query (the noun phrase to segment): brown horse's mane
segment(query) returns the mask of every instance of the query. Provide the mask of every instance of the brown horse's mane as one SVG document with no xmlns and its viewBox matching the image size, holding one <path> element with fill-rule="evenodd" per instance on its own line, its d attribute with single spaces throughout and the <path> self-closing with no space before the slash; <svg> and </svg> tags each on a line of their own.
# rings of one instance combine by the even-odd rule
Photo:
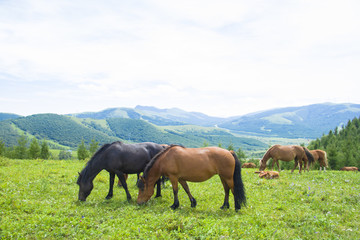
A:
<svg viewBox="0 0 360 240">
<path fill-rule="evenodd" d="M 175 144 L 172 144 L 168 146 L 154 156 L 146 166 L 143 173 L 143 176 L 146 180 L 148 173 L 153 166 L 155 162 L 159 159 L 159 157 L 168 151 L 172 148 L 178 146 L 184 148 L 185 148 L 184 146 Z"/>
</svg>

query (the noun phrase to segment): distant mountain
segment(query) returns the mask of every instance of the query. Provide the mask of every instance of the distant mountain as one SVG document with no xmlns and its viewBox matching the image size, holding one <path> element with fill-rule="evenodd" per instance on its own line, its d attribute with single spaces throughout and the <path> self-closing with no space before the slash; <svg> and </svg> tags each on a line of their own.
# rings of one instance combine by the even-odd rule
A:
<svg viewBox="0 0 360 240">
<path fill-rule="evenodd" d="M 21 117 L 20 115 L 9 113 L 0 113 L 0 121 L 6 120 L 9 119 L 15 119 Z"/>
<path fill-rule="evenodd" d="M 324 103 L 298 107 L 292 107 L 275 109 L 261 112 L 254 113 L 238 117 L 232 118 L 219 124 L 219 127 L 225 128 L 230 130 L 247 134 L 254 134 L 268 136 L 275 136 L 289 138 L 318 138 L 334 129 L 335 127 L 345 125 L 348 121 L 360 116 L 360 104 L 340 104 Z"/>
<path fill-rule="evenodd" d="M 241 136 L 252 135 L 264 137 L 303 138 L 315 139 L 320 137 L 336 127 L 346 125 L 348 121 L 360 116 L 360 104 L 340 104 L 325 103 L 298 107 L 279 108 L 235 117 L 223 118 L 212 117 L 198 112 L 187 112 L 177 108 L 163 109 L 146 106 L 137 106 L 133 108 L 112 108 L 97 112 L 62 115 L 52 114 L 38 114 L 26 117 L 9 114 L 0 114 L 5 120 L 0 120 L 0 140 L 5 140 L 7 145 L 15 145 L 18 136 L 25 134 L 29 137 L 45 138 L 50 141 L 61 146 L 76 147 L 83 138 L 88 144 L 93 138 L 101 144 L 119 140 L 131 142 L 151 141 L 161 143 L 178 143 L 190 147 L 201 147 L 206 143 L 210 145 L 217 145 L 221 142 L 225 147 L 232 143 L 236 149 L 240 147 L 244 150 L 250 151 L 267 149 L 268 145 L 251 137 L 237 137 Z"/>
<path fill-rule="evenodd" d="M 73 116 L 80 118 L 106 119 L 113 118 L 126 118 L 140 120 L 138 119 L 145 120 L 153 124 L 160 126 L 165 126 L 184 125 L 189 124 L 203 126 L 213 126 L 225 120 L 224 118 L 214 117 L 209 116 L 202 113 L 194 112 L 187 112 L 183 110 L 177 108 L 165 109 L 160 109 L 155 107 L 145 106 L 136 106 L 134 109 L 130 108 L 112 108 L 108 109 L 98 112 L 93 112 L 73 114 L 68 115 Z"/>
<path fill-rule="evenodd" d="M 38 114 L 30 116 L 0 121 L 0 140 L 3 140 L 7 146 L 16 145 L 18 137 L 24 134 L 30 139 L 34 137 L 40 140 L 45 139 L 51 142 L 52 146 L 76 148 L 83 139 L 87 145 L 93 139 L 102 144 L 115 141 L 136 142 L 144 142 L 149 141 L 159 143 L 171 144 L 175 143 L 190 147 L 201 147 L 205 143 L 209 145 L 217 145 L 221 143 L 225 148 L 231 144 L 236 149 L 240 147 L 245 151 L 252 151 L 260 149 L 266 149 L 267 145 L 259 140 L 242 137 L 237 137 L 225 130 L 212 127 L 204 127 L 192 125 L 174 126 L 157 126 L 141 119 L 121 118 L 95 119 L 88 118 L 84 119 L 71 116 L 52 114 Z"/>
</svg>

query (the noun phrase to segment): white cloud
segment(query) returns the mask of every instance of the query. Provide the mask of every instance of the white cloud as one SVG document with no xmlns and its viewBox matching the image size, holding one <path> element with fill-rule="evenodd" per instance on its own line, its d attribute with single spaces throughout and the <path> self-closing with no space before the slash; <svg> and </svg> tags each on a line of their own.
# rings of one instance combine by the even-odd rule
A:
<svg viewBox="0 0 360 240">
<path fill-rule="evenodd" d="M 165 1 L 133 1 L 129 2 L 109 1 L 6 1 L 0 3 L 0 84 L 18 83 L 17 88 L 23 88 L 21 83 L 32 82 L 32 90 L 23 98 L 39 98 L 38 103 L 32 110 L 9 104 L 3 110 L 29 114 L 39 112 L 60 112 L 89 111 L 118 106 L 154 105 L 160 107 L 176 107 L 217 115 L 235 115 L 269 108 L 329 101 L 342 102 L 360 102 L 360 98 L 356 92 L 359 76 L 358 68 L 360 60 L 360 20 L 358 14 L 360 7 L 358 1 L 290 1 L 251 1 L 183 1 L 178 3 Z M 48 97 L 54 103 L 52 107 L 42 104 L 46 94 L 51 92 Z M 1 92 L 8 100 L 11 92 Z M 58 105 L 54 96 L 63 97 Z M 56 85 L 56 89 L 51 89 L 56 81 Z"/>
</svg>

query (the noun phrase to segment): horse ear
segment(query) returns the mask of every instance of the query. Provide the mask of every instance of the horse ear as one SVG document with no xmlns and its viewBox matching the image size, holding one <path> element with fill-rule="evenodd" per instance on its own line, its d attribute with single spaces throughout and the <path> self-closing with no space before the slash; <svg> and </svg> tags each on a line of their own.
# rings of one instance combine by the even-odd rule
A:
<svg viewBox="0 0 360 240">
<path fill-rule="evenodd" d="M 79 176 L 81 176 L 81 174 L 82 173 L 78 172 Z"/>
</svg>

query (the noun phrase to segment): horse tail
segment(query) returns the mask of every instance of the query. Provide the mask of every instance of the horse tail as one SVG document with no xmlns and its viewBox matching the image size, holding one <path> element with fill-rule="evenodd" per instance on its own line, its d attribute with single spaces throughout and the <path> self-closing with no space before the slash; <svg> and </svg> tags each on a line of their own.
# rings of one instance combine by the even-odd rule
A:
<svg viewBox="0 0 360 240">
<path fill-rule="evenodd" d="M 235 167 L 233 176 L 234 188 L 234 192 L 235 210 L 237 210 L 241 208 L 241 205 L 246 206 L 246 198 L 244 185 L 242 180 L 241 171 L 241 164 L 236 155 L 235 152 L 231 151 L 232 156 L 233 155 L 235 162 Z"/>
<path fill-rule="evenodd" d="M 309 166 L 314 162 L 314 158 L 312 154 L 310 152 L 306 147 L 303 147 L 304 150 L 309 162 Z"/>
<path fill-rule="evenodd" d="M 327 154 L 325 150 L 324 153 L 324 158 L 325 166 L 328 167 L 328 163 Z"/>
</svg>

